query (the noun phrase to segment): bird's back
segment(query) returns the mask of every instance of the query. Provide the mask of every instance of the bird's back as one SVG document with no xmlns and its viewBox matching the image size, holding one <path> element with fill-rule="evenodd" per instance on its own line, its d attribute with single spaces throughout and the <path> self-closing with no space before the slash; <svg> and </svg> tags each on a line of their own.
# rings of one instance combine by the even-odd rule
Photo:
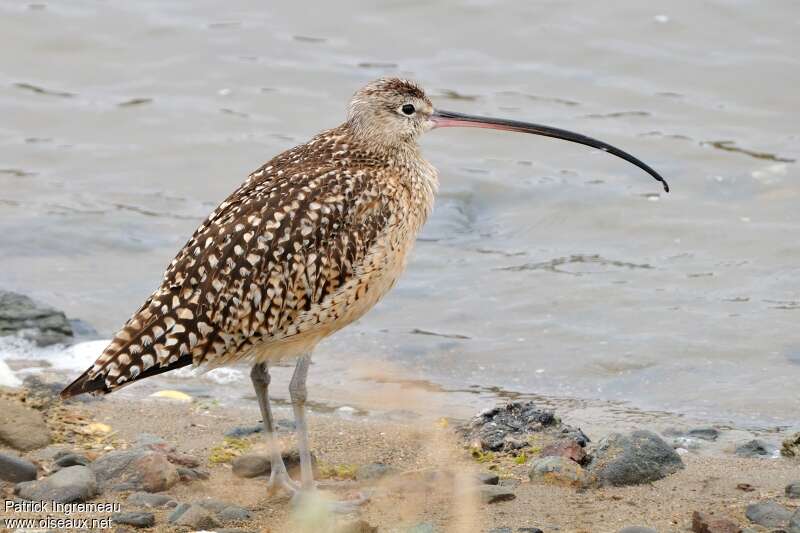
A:
<svg viewBox="0 0 800 533">
<path fill-rule="evenodd" d="M 265 360 L 309 351 L 319 340 L 361 316 L 388 291 L 404 267 L 407 252 L 431 208 L 436 185 L 435 171 L 415 151 L 392 154 L 371 150 L 342 126 L 283 153 L 259 168 L 201 224 L 167 269 L 162 284 L 120 330 L 95 364 L 61 394 L 66 397 L 85 392 L 107 392 L 134 380 L 191 364 L 212 366 L 243 358 Z"/>
</svg>

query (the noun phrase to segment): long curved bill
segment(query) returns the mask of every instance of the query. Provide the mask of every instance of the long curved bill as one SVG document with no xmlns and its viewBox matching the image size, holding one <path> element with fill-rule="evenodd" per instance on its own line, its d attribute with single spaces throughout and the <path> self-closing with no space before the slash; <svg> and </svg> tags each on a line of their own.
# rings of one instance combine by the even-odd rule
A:
<svg viewBox="0 0 800 533">
<path fill-rule="evenodd" d="M 551 137 L 589 146 L 609 153 L 625 160 L 635 165 L 645 171 L 662 184 L 665 192 L 669 192 L 669 186 L 665 179 L 647 164 L 624 151 L 606 143 L 580 134 L 557 128 L 519 121 L 470 115 L 436 109 L 429 119 L 434 122 L 434 128 L 447 127 L 474 127 L 526 133 Z"/>
</svg>

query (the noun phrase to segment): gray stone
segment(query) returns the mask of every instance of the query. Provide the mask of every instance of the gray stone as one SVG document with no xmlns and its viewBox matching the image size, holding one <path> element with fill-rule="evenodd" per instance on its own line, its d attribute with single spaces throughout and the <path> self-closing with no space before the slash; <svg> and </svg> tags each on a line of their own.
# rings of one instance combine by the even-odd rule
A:
<svg viewBox="0 0 800 533">
<path fill-rule="evenodd" d="M 15 487 L 15 492 L 23 499 L 38 501 L 54 501 L 63 503 L 84 502 L 97 494 L 97 483 L 94 473 L 87 466 L 72 466 L 60 470 L 48 477 L 40 480 L 18 483 Z"/>
<path fill-rule="evenodd" d="M 0 442 L 16 450 L 29 451 L 49 445 L 51 440 L 49 430 L 40 412 L 10 400 L 0 398 Z"/>
<path fill-rule="evenodd" d="M 225 437 L 241 438 L 246 437 L 253 434 L 263 432 L 263 425 L 259 424 L 260 425 L 248 426 L 238 426 L 233 428 L 224 433 Z"/>
<path fill-rule="evenodd" d="M 169 516 L 168 519 L 170 523 L 174 523 L 192 506 L 187 503 L 179 503 L 175 508 Z"/>
<path fill-rule="evenodd" d="M 487 533 L 513 533 L 513 530 L 509 527 L 498 527 L 496 528 L 489 529 Z"/>
<path fill-rule="evenodd" d="M 0 479 L 16 483 L 19 482 L 35 480 L 37 476 L 37 467 L 32 463 L 24 459 L 8 454 L 0 453 Z"/>
<path fill-rule="evenodd" d="M 181 467 L 176 468 L 178 474 L 181 481 L 192 481 L 196 480 L 201 479 L 205 480 L 210 478 L 210 474 L 205 471 L 193 468 Z"/>
<path fill-rule="evenodd" d="M 68 446 L 63 444 L 54 444 L 43 448 L 35 450 L 27 455 L 29 459 L 40 463 L 54 461 L 65 455 L 73 453 L 72 449 Z"/>
<path fill-rule="evenodd" d="M 562 456 L 549 456 L 537 459 L 531 462 L 531 467 L 529 471 L 529 477 L 532 481 L 536 480 L 565 485 L 578 486 L 582 486 L 588 483 L 588 478 L 584 469 L 578 464 Z"/>
<path fill-rule="evenodd" d="M 90 460 L 84 456 L 79 454 L 70 453 L 59 457 L 54 463 L 60 467 L 79 466 L 77 465 L 84 466 L 90 464 Z"/>
<path fill-rule="evenodd" d="M 628 434 L 613 433 L 602 440 L 595 451 L 588 469 L 594 483 L 600 486 L 623 486 L 647 483 L 661 479 L 679 470 L 684 467 L 682 460 L 672 447 L 657 435 L 649 431 L 638 430 Z"/>
<path fill-rule="evenodd" d="M 14 335 L 28 339 L 42 346 L 59 343 L 69 342 L 72 338 L 72 328 L 64 313 L 21 294 L 0 290 L 0 336 Z"/>
<path fill-rule="evenodd" d="M 655 529 L 639 526 L 627 526 L 621 529 L 620 529 L 618 533 L 658 533 Z"/>
<path fill-rule="evenodd" d="M 560 422 L 551 411 L 537 409 L 533 402 L 523 402 L 515 401 L 507 404 L 486 410 L 474 417 L 467 426 L 461 428 L 462 435 L 470 444 L 483 450 L 498 451 L 506 451 L 517 449 L 521 443 L 526 443 L 528 436 L 537 433 L 541 433 L 547 430 L 557 430 L 560 426 Z"/>
<path fill-rule="evenodd" d="M 220 526 L 220 524 L 209 510 L 200 505 L 189 505 L 174 521 L 170 516 L 170 521 L 178 525 L 186 526 L 200 530 L 205 530 L 214 529 Z"/>
<path fill-rule="evenodd" d="M 117 524 L 121 524 L 130 525 L 138 528 L 151 527 L 155 526 L 155 517 L 153 513 L 147 512 L 122 512 L 120 513 L 115 513 L 111 515 L 112 520 Z"/>
<path fill-rule="evenodd" d="M 770 445 L 763 441 L 758 439 L 754 439 L 747 442 L 737 445 L 735 449 L 735 454 L 742 457 L 747 457 L 749 458 L 771 456 Z"/>
<path fill-rule="evenodd" d="M 754 523 L 766 527 L 781 527 L 786 526 L 792 516 L 791 511 L 774 501 L 769 500 L 767 501 L 755 503 L 747 506 L 745 514 L 748 519 Z"/>
<path fill-rule="evenodd" d="M 693 438 L 711 441 L 716 441 L 720 435 L 720 431 L 718 429 L 711 427 L 700 427 L 691 429 L 687 432 L 687 436 Z"/>
<path fill-rule="evenodd" d="M 155 494 L 144 492 L 135 492 L 128 495 L 127 502 L 136 506 L 150 508 L 162 508 L 177 507 L 177 502 L 171 496 L 162 494 Z"/>
<path fill-rule="evenodd" d="M 800 509 L 797 509 L 791 517 L 789 521 L 787 533 L 800 533 Z"/>
<path fill-rule="evenodd" d="M 259 454 L 245 454 L 232 460 L 232 470 L 234 474 L 240 477 L 250 478 L 269 475 L 271 471 L 271 466 L 268 456 Z M 299 470 L 299 452 L 295 449 L 282 452 L 282 458 L 287 469 L 290 475 L 297 474 Z M 319 475 L 316 456 L 312 452 L 311 457 L 315 477 Z"/>
<path fill-rule="evenodd" d="M 164 454 L 148 449 L 137 448 L 129 450 L 111 452 L 94 461 L 90 466 L 97 476 L 98 483 L 102 490 L 109 490 L 120 491 L 127 490 L 153 492 L 159 492 L 169 489 L 179 481 L 179 477 L 176 467 L 168 461 Z"/>
<path fill-rule="evenodd" d="M 193 502 L 193 505 L 199 505 L 203 507 L 213 513 L 218 513 L 231 506 L 229 503 L 219 500 L 211 498 L 205 498 L 205 499 Z"/>
<path fill-rule="evenodd" d="M 800 498 L 800 481 L 799 481 L 788 484 L 785 488 L 785 492 L 788 498 L 796 499 Z"/>
<path fill-rule="evenodd" d="M 218 518 L 225 523 L 233 521 L 238 522 L 250 519 L 252 515 L 248 510 L 237 506 L 231 505 L 216 514 Z"/>
<path fill-rule="evenodd" d="M 513 491 L 505 487 L 488 485 L 483 485 L 479 487 L 479 494 L 482 502 L 488 504 L 513 500 L 516 496 Z"/>
<path fill-rule="evenodd" d="M 544 533 L 543 530 L 537 527 L 521 527 L 517 529 L 517 532 L 522 533 Z"/>
<path fill-rule="evenodd" d="M 490 472 L 481 472 L 476 475 L 476 479 L 479 484 L 484 485 L 497 485 L 499 482 L 499 477 L 497 474 Z"/>
<path fill-rule="evenodd" d="M 379 479 L 393 472 L 394 468 L 382 463 L 370 463 L 359 467 L 356 472 L 356 479 L 360 481 L 375 480 Z"/>
</svg>

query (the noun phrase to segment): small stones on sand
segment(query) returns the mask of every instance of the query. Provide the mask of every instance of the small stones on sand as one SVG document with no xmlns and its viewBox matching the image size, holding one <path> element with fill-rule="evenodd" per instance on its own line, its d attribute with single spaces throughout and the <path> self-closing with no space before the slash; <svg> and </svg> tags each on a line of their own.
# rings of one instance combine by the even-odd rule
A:
<svg viewBox="0 0 800 533">
<path fill-rule="evenodd" d="M 144 492 L 134 492 L 129 495 L 127 499 L 128 503 L 139 507 L 152 508 L 165 508 L 176 507 L 179 503 L 170 496 L 162 494 L 155 494 Z"/>
<path fill-rule="evenodd" d="M 758 439 L 754 439 L 747 442 L 737 445 L 735 449 L 735 454 L 741 457 L 746 457 L 750 458 L 757 457 L 767 457 L 771 455 L 770 446 L 764 441 Z"/>
<path fill-rule="evenodd" d="M 661 479 L 683 468 L 683 462 L 673 448 L 657 435 L 649 431 L 637 430 L 629 434 L 613 433 L 600 441 L 592 457 L 588 469 L 594 483 L 599 486 L 623 486 L 647 483 Z"/>
<path fill-rule="evenodd" d="M 64 503 L 83 502 L 93 497 L 97 492 L 97 483 L 94 472 L 85 466 L 72 466 L 60 470 L 48 477 L 40 480 L 18 483 L 15 487 L 15 492 L 23 499 L 38 501 L 53 501 Z"/>
<path fill-rule="evenodd" d="M 32 463 L 24 459 L 8 454 L 0 453 L 0 480 L 15 482 L 19 482 L 35 480 L 37 476 L 37 467 Z"/>
<path fill-rule="evenodd" d="M 155 517 L 153 513 L 147 512 L 123 512 L 112 514 L 111 519 L 117 524 L 131 525 L 138 528 L 151 527 L 155 526 Z"/>
<path fill-rule="evenodd" d="M 692 516 L 692 531 L 695 533 L 738 533 L 742 530 L 736 523 L 728 519 L 711 515 L 711 514 L 695 511 Z"/>
<path fill-rule="evenodd" d="M 513 500 L 516 496 L 513 491 L 505 487 L 488 485 L 483 485 L 479 487 L 479 495 L 483 503 L 489 504 Z"/>
<path fill-rule="evenodd" d="M 178 525 L 186 526 L 200 530 L 205 530 L 214 529 L 220 526 L 220 524 L 210 511 L 201 505 L 197 504 L 180 504 L 169 517 L 169 522 Z"/>
<path fill-rule="evenodd" d="M 0 398 L 0 443 L 21 451 L 28 451 L 47 446 L 51 441 L 50 433 L 40 412 L 11 400 Z"/>
<path fill-rule="evenodd" d="M 745 513 L 746 517 L 753 523 L 766 527 L 782 527 L 787 525 L 792 515 L 791 511 L 774 501 L 769 500 L 767 501 L 755 503 L 747 506 Z"/>
<path fill-rule="evenodd" d="M 783 440 L 782 445 L 780 452 L 784 457 L 796 458 L 800 458 L 800 432 L 798 432 Z"/>
<path fill-rule="evenodd" d="M 585 471 L 578 463 L 561 456 L 550 456 L 534 460 L 529 471 L 529 476 L 531 480 L 539 480 L 559 484 L 575 486 L 581 486 L 587 483 L 588 479 Z"/>
<path fill-rule="evenodd" d="M 497 485 L 499 482 L 499 477 L 496 473 L 490 472 L 481 472 L 476 475 L 476 479 L 478 484 L 485 485 Z"/>
<path fill-rule="evenodd" d="M 785 492 L 787 497 L 794 499 L 800 499 L 800 480 L 795 482 L 791 483 L 785 487 Z"/>
<path fill-rule="evenodd" d="M 361 481 L 376 480 L 384 477 L 392 473 L 394 469 L 386 464 L 380 463 L 371 463 L 357 467 L 355 479 Z"/>
</svg>

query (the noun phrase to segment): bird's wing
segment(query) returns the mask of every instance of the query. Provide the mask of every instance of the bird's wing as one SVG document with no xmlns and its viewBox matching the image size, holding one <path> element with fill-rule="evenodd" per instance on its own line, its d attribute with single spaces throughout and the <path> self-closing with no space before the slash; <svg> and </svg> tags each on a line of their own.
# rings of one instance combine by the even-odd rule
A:
<svg viewBox="0 0 800 533">
<path fill-rule="evenodd" d="M 107 392 L 129 382 L 184 366 L 233 358 L 262 342 L 279 340 L 298 333 L 297 315 L 320 303 L 355 275 L 376 240 L 397 215 L 391 210 L 390 195 L 369 170 L 347 171 L 337 165 L 316 168 L 314 173 L 277 172 L 268 164 L 255 173 L 208 217 L 168 267 L 162 284 L 116 335 L 92 367 L 61 393 L 64 398 L 85 392 Z"/>
</svg>

